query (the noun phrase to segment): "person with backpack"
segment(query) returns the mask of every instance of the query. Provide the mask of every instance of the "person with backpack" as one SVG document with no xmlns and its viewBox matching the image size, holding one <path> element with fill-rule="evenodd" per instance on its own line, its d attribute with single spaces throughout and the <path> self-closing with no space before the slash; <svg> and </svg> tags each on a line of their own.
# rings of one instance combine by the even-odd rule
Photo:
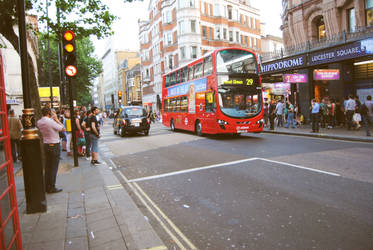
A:
<svg viewBox="0 0 373 250">
<path fill-rule="evenodd" d="M 365 126 L 366 132 L 366 136 L 371 136 L 369 129 L 369 124 L 371 124 L 371 122 L 369 114 L 373 113 L 372 112 L 372 99 L 370 95 L 368 95 L 366 99 L 366 102 L 360 106 L 360 108 L 359 113 L 361 114 L 363 122 Z"/>
</svg>

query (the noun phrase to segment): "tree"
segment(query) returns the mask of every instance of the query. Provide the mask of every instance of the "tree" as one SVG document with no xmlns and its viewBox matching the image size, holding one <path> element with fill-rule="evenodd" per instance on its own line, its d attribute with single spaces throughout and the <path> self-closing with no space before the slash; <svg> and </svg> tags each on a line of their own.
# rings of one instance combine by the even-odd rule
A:
<svg viewBox="0 0 373 250">
<path fill-rule="evenodd" d="M 50 0 L 48 4 L 54 3 L 56 7 L 60 9 L 60 14 L 56 21 L 54 21 L 47 17 L 45 13 L 45 1 L 31 0 L 25 0 L 25 6 L 27 11 L 32 9 L 41 13 L 39 17 L 39 21 L 47 21 L 47 24 L 53 34 L 59 36 L 62 30 L 66 28 L 70 28 L 74 30 L 77 36 L 86 37 L 93 35 L 101 38 L 111 34 L 111 25 L 115 19 L 115 16 L 111 15 L 108 9 L 108 7 L 99 0 Z M 17 13 L 16 0 L 0 0 L 0 34 L 4 36 L 18 52 L 19 47 L 17 34 L 13 28 L 13 26 L 17 24 Z M 40 101 L 37 86 L 36 76 L 30 54 L 28 56 L 30 79 L 30 87 L 32 107 L 36 110 L 35 114 L 37 118 L 41 116 L 40 111 Z M 122 0 L 125 2 L 132 2 L 132 0 Z"/>
<path fill-rule="evenodd" d="M 87 105 L 92 102 L 90 92 L 93 81 L 102 71 L 102 64 L 94 55 L 94 45 L 88 37 L 79 38 L 79 36 L 76 41 L 77 51 L 77 63 L 78 73 L 73 82 L 73 95 L 74 100 L 77 100 L 77 105 Z M 48 57 L 48 35 L 45 33 L 41 33 L 39 37 L 39 77 L 39 82 L 40 86 L 49 87 L 49 79 L 48 64 L 50 65 L 52 74 L 52 86 L 58 86 L 59 78 L 58 49 L 58 39 L 56 39 L 55 35 L 49 36 L 50 48 L 50 57 Z"/>
</svg>

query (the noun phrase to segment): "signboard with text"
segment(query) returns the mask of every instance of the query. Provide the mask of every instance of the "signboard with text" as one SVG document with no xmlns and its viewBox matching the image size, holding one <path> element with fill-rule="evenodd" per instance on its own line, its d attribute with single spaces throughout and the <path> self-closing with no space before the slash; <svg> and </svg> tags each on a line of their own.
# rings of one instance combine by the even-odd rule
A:
<svg viewBox="0 0 373 250">
<path fill-rule="evenodd" d="M 308 81 L 308 79 L 307 74 L 284 74 L 283 77 L 283 82 L 286 83 L 307 83 Z"/>
<path fill-rule="evenodd" d="M 340 78 L 340 73 L 338 69 L 317 69 L 315 70 L 314 71 L 314 80 L 339 80 Z"/>
</svg>

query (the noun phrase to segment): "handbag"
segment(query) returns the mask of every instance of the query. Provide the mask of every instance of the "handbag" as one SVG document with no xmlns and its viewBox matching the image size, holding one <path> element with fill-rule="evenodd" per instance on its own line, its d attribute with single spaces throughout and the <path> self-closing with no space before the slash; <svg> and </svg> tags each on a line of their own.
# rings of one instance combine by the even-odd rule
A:
<svg viewBox="0 0 373 250">
<path fill-rule="evenodd" d="M 354 113 L 353 117 L 353 121 L 358 122 L 359 122 L 363 119 L 361 119 L 361 115 L 358 113 Z"/>
<path fill-rule="evenodd" d="M 77 142 L 78 147 L 79 146 L 83 146 L 86 145 L 86 140 L 84 134 L 84 132 L 81 132 L 79 135 Z"/>
</svg>

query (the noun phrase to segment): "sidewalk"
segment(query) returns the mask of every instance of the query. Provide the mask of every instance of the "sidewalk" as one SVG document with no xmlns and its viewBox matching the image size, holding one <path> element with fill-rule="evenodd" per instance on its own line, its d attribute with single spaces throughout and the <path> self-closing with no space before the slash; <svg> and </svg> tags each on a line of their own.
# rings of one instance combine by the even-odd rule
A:
<svg viewBox="0 0 373 250">
<path fill-rule="evenodd" d="M 365 142 L 369 142 L 373 143 L 373 136 L 366 136 L 366 132 L 364 127 L 360 128 L 360 130 L 348 130 L 345 128 L 333 128 L 329 129 L 325 128 L 320 128 L 320 133 L 311 133 L 312 129 L 310 125 L 302 125 L 302 127 L 291 128 L 277 127 L 276 125 L 274 130 L 269 130 L 269 128 L 264 128 L 263 132 L 266 133 L 282 134 L 289 135 L 305 136 L 312 137 L 332 139 L 342 140 L 355 141 Z M 370 128 L 370 133 L 373 134 L 373 127 Z"/>
<path fill-rule="evenodd" d="M 47 202 L 47 213 L 25 214 L 25 197 L 22 170 L 17 171 L 15 178 L 23 245 L 23 249 L 30 250 L 36 249 L 57 250 L 77 249 L 75 250 L 94 249 L 167 249 L 138 208 L 134 202 L 115 176 L 108 165 L 91 166 L 89 161 L 79 157 L 79 167 L 74 168 L 72 157 L 67 158 L 63 151 L 58 173 L 56 186 L 63 189 L 62 193 L 52 194 L 46 194 Z"/>
</svg>

